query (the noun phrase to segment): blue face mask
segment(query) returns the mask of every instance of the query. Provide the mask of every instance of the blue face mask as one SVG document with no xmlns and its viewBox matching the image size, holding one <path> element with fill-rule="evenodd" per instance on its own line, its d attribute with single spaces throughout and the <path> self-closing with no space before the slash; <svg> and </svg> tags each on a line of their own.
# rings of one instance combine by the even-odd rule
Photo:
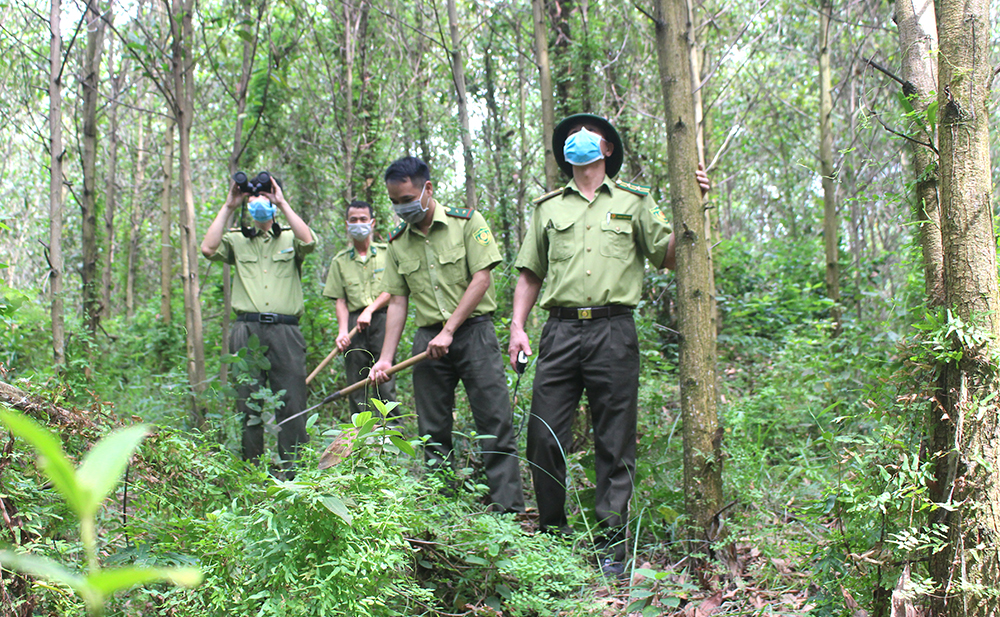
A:
<svg viewBox="0 0 1000 617">
<path fill-rule="evenodd" d="M 264 222 L 272 220 L 274 217 L 276 210 L 275 206 L 267 200 L 258 200 L 254 201 L 250 201 L 248 205 L 249 212 L 255 221 L 260 222 Z"/>
<path fill-rule="evenodd" d="M 589 164 L 605 158 L 601 148 L 602 137 L 598 134 L 583 128 L 581 130 L 569 136 L 564 145 L 564 154 L 565 160 L 574 165 L 580 166 Z"/>
</svg>

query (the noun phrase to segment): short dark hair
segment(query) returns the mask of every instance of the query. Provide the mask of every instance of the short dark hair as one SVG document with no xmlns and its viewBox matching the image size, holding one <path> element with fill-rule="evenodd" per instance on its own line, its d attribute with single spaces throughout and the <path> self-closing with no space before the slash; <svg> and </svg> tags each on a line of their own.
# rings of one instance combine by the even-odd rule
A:
<svg viewBox="0 0 1000 617">
<path fill-rule="evenodd" d="M 345 210 L 345 219 L 349 218 L 349 213 L 350 209 L 355 208 L 367 208 L 369 212 L 369 217 L 374 219 L 374 211 L 373 206 L 369 203 L 365 201 L 361 200 L 354 200 L 349 204 Z"/>
<path fill-rule="evenodd" d="M 414 185 L 425 183 L 430 180 L 430 171 L 428 165 L 419 158 L 411 156 L 404 156 L 393 162 L 386 170 L 384 176 L 385 183 L 394 182 L 402 182 L 407 180 L 411 181 Z"/>
</svg>

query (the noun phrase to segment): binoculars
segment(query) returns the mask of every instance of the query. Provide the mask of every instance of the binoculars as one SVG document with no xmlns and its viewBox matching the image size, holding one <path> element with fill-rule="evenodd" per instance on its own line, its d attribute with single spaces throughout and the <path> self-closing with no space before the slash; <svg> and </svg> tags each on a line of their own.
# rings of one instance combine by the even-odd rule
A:
<svg viewBox="0 0 1000 617">
<path fill-rule="evenodd" d="M 233 179 L 238 188 L 245 194 L 256 196 L 263 192 L 272 192 L 272 179 L 270 175 L 267 171 L 261 171 L 254 178 L 249 178 L 245 172 L 238 171 L 233 175 Z"/>
</svg>

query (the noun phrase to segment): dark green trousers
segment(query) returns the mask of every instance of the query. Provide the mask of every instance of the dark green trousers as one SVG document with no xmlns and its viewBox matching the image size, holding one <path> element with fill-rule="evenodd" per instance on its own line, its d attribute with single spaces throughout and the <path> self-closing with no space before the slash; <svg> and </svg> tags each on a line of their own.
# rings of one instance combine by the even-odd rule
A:
<svg viewBox="0 0 1000 617">
<path fill-rule="evenodd" d="M 638 343 L 633 318 L 628 314 L 603 319 L 583 320 L 550 319 L 543 328 L 535 372 L 530 420 L 528 425 L 527 456 L 531 464 L 541 529 L 559 530 L 568 524 L 565 510 L 566 488 L 566 463 L 564 453 L 568 454 L 572 443 L 572 428 L 582 394 L 587 393 L 595 447 L 596 487 L 595 510 L 597 518 L 611 543 L 627 523 L 635 464 L 639 361 Z"/>
<path fill-rule="evenodd" d="M 306 406 L 307 395 L 305 359 L 305 341 L 298 326 L 283 324 L 266 324 L 237 321 L 233 323 L 230 339 L 230 352 L 235 353 L 247 345 L 250 336 L 256 334 L 261 344 L 267 346 L 266 356 L 271 369 L 250 374 L 253 384 L 237 385 L 237 408 L 243 417 L 242 452 L 244 460 L 255 459 L 264 453 L 264 426 L 259 422 L 248 424 L 252 418 L 259 418 L 259 412 L 247 407 L 247 399 L 265 383 L 273 393 L 283 389 L 285 393 L 281 399 L 284 404 L 276 412 L 276 423 L 302 411 Z M 286 468 L 291 468 L 297 456 L 297 448 L 310 440 L 305 427 L 306 417 L 300 416 L 281 425 L 278 435 L 278 453 Z"/>
<path fill-rule="evenodd" d="M 372 315 L 372 319 L 369 327 L 357 333 L 352 339 L 351 344 L 344 354 L 344 360 L 348 385 L 367 378 L 371 367 L 380 356 L 385 335 L 386 311 L 382 310 Z M 391 376 L 388 381 L 381 385 L 362 388 L 349 394 L 351 414 L 369 410 L 369 398 L 377 398 L 382 401 L 396 401 L 395 376 Z M 349 313 L 349 329 L 353 329 L 357 322 L 358 317 L 362 310 Z M 373 406 L 370 410 L 375 413 Z"/>
<path fill-rule="evenodd" d="M 425 459 L 451 463 L 453 446 L 452 436 L 455 390 L 461 379 L 468 396 L 476 430 L 481 435 L 493 435 L 495 438 L 480 440 L 491 502 L 504 511 L 524 512 L 524 502 L 516 444 L 513 434 L 512 415 L 502 359 L 493 323 L 489 320 L 461 326 L 455 334 L 447 355 L 437 360 L 429 359 L 415 365 L 413 375 L 414 395 L 420 435 L 430 435 L 431 444 L 425 448 Z M 414 338 L 412 355 L 423 353 L 430 341 L 440 332 L 440 328 L 418 328 Z"/>
</svg>

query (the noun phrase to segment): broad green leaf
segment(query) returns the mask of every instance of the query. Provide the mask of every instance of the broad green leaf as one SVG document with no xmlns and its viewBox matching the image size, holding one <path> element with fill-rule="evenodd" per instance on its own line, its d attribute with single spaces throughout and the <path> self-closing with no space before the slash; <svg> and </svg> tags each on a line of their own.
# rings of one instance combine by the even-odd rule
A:
<svg viewBox="0 0 1000 617">
<path fill-rule="evenodd" d="M 407 441 L 397 436 L 394 435 L 390 436 L 390 440 L 400 451 L 405 453 L 411 456 L 415 456 L 415 450 L 413 446 Z"/>
<path fill-rule="evenodd" d="M 108 596 L 118 591 L 139 585 L 155 582 L 168 582 L 178 586 L 195 587 L 203 581 L 203 574 L 199 568 L 153 568 L 125 567 L 123 568 L 103 569 L 86 579 L 88 584 L 103 595 Z"/>
<path fill-rule="evenodd" d="M 480 557 L 473 555 L 465 555 L 465 562 L 473 564 L 483 566 L 487 566 L 488 562 L 484 559 Z"/>
<path fill-rule="evenodd" d="M 23 439 L 32 445 L 41 458 L 39 465 L 43 472 L 77 516 L 81 516 L 85 504 L 83 494 L 78 484 L 74 468 L 63 452 L 60 441 L 55 435 L 26 416 L 14 412 L 0 411 L 0 421 L 15 435 Z"/>
<path fill-rule="evenodd" d="M 351 515 L 343 501 L 338 497 L 334 495 L 327 495 L 322 498 L 322 503 L 328 510 L 342 519 L 347 525 L 352 525 L 353 521 L 353 516 Z"/>
<path fill-rule="evenodd" d="M 66 585 L 81 595 L 86 594 L 88 585 L 85 578 L 65 568 L 59 563 L 49 559 L 28 554 L 21 554 L 0 549 L 0 564 L 3 568 L 16 571 Z"/>
<path fill-rule="evenodd" d="M 85 490 L 84 505 L 86 515 L 93 514 L 118 482 L 131 456 L 140 443 L 151 430 L 149 426 L 140 424 L 110 433 L 93 446 L 84 458 L 77 472 L 77 480 L 80 487 Z"/>
</svg>

